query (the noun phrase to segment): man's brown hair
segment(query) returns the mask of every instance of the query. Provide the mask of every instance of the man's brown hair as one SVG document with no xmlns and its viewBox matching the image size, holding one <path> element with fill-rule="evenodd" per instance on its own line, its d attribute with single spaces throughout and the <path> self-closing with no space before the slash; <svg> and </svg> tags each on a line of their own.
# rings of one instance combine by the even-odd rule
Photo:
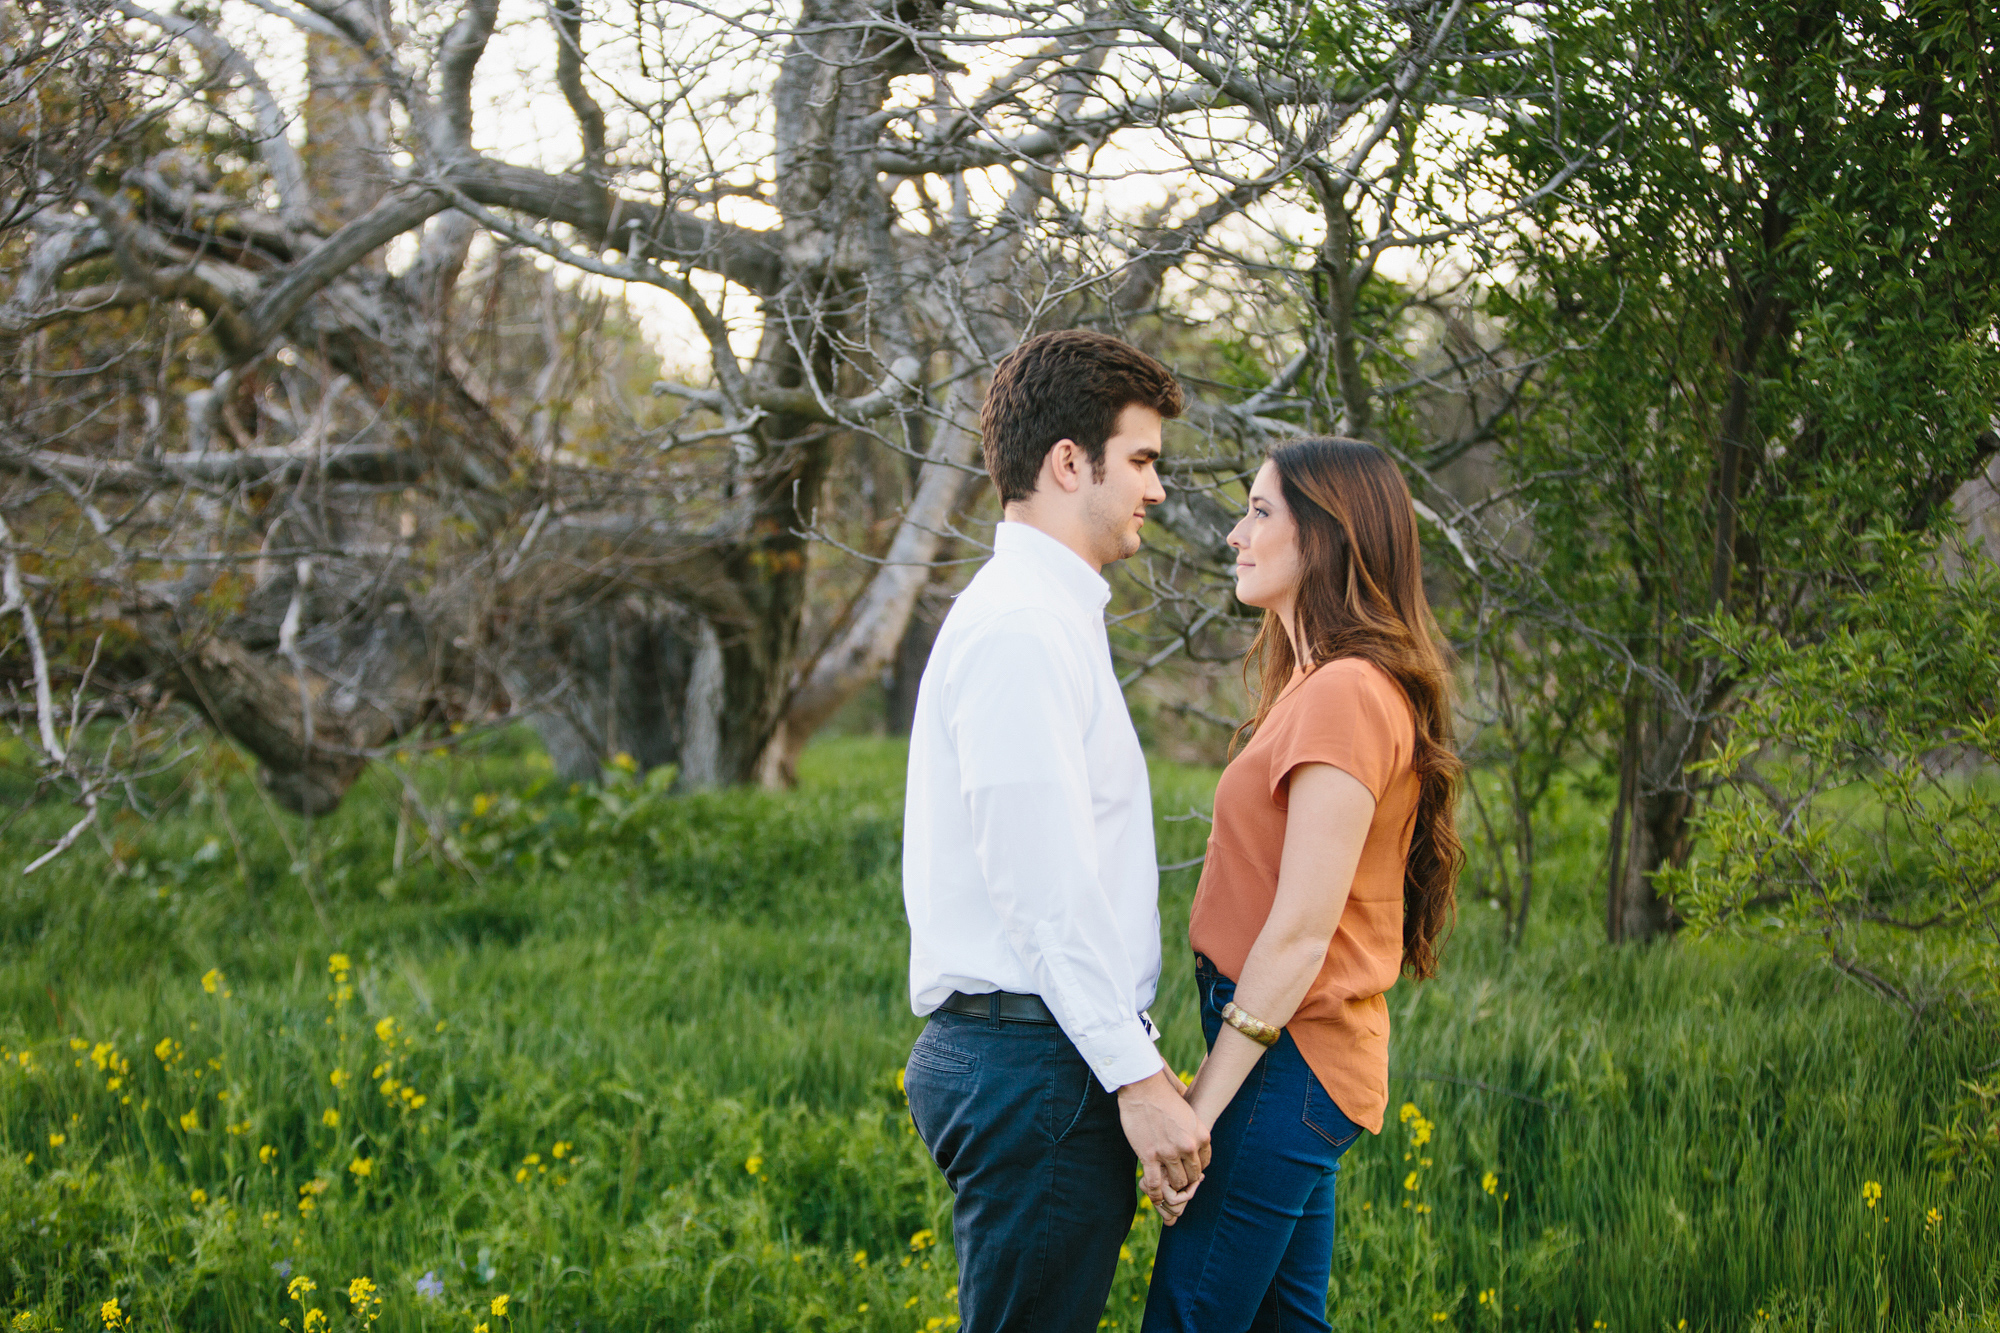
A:
<svg viewBox="0 0 2000 1333">
<path fill-rule="evenodd" d="M 1183 409 L 1182 390 L 1171 372 L 1159 360 L 1116 338 L 1089 330 L 1065 330 L 1040 334 L 1023 342 L 999 362 L 980 414 L 985 464 L 1003 503 L 1026 499 L 1033 493 L 1044 457 L 1062 439 L 1073 440 L 1091 461 L 1094 479 L 1103 480 L 1105 447 L 1124 408 L 1135 403 L 1152 408 L 1164 418 L 1177 417 Z"/>
</svg>

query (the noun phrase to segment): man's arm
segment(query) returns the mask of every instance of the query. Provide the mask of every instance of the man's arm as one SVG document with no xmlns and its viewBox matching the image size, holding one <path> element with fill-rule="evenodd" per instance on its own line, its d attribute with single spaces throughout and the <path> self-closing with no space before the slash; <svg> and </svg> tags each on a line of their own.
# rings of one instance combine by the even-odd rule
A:
<svg viewBox="0 0 2000 1333">
<path fill-rule="evenodd" d="M 1042 998 L 1105 1088 L 1119 1091 L 1122 1120 L 1151 1182 L 1185 1190 L 1206 1163 L 1206 1135 L 1169 1082 L 1162 1060 L 1133 1008 L 1135 977 L 1100 877 L 1083 733 L 1087 718 L 1088 676 L 1057 625 L 1034 612 L 1014 612 L 964 646 L 948 683 L 947 710 L 982 874 L 1010 944 L 1029 969 Z"/>
</svg>

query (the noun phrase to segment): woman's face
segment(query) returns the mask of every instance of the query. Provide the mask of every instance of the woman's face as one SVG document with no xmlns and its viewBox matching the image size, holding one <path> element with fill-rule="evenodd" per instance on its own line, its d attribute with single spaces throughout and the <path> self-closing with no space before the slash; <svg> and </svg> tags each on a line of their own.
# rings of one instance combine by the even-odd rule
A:
<svg viewBox="0 0 2000 1333">
<path fill-rule="evenodd" d="M 1228 535 L 1228 545 L 1237 553 L 1236 596 L 1245 605 L 1276 612 L 1282 617 L 1289 617 L 1300 580 L 1301 566 L 1297 525 L 1283 499 L 1280 478 L 1274 463 L 1267 460 L 1257 474 L 1250 493 L 1248 512 Z"/>
</svg>

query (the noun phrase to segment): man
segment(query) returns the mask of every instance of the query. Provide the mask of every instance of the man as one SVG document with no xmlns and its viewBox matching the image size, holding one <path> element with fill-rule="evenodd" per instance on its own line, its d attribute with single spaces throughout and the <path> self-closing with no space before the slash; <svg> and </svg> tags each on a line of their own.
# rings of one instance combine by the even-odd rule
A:
<svg viewBox="0 0 2000 1333">
<path fill-rule="evenodd" d="M 1101 567 L 1137 552 L 1146 509 L 1166 498 L 1156 471 L 1164 420 L 1182 410 L 1181 390 L 1164 365 L 1117 339 L 1083 330 L 1030 338 L 999 364 L 981 415 L 986 465 L 1004 505 L 992 559 L 973 579 L 944 621 L 920 684 L 911 739 L 903 862 L 914 1012 L 931 1018 L 910 1056 L 905 1081 L 915 1124 L 953 1190 L 963 1333 L 1084 1333 L 1097 1327 L 1133 1213 L 1135 1156 L 1146 1193 L 1169 1219 L 1186 1200 L 1207 1161 L 1207 1141 L 1158 1051 L 1149 1016 L 1160 967 L 1157 867 L 1146 766 L 1111 663 L 1102 610 L 1110 595 Z"/>
</svg>

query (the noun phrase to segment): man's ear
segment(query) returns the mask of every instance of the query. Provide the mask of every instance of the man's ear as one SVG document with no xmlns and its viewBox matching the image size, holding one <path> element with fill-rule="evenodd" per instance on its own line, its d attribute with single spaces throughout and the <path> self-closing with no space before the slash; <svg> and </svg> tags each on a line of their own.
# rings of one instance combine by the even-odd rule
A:
<svg viewBox="0 0 2000 1333">
<path fill-rule="evenodd" d="M 1072 439 L 1064 438 L 1055 443 L 1045 457 L 1044 470 L 1056 486 L 1066 493 L 1075 494 L 1083 485 L 1083 470 L 1088 464 L 1083 451 Z"/>
</svg>

